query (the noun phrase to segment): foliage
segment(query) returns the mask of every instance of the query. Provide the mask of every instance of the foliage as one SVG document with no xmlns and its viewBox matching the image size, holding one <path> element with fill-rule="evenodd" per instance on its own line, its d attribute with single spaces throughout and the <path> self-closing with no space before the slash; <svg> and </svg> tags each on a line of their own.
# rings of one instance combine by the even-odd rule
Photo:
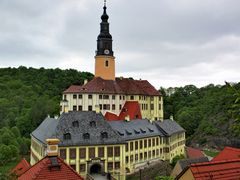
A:
<svg viewBox="0 0 240 180">
<path fill-rule="evenodd" d="M 174 178 L 169 176 L 159 176 L 154 179 L 156 180 L 174 180 Z"/>
<path fill-rule="evenodd" d="M 178 155 L 173 158 L 171 164 L 172 167 L 174 167 L 178 161 L 185 158 L 186 157 L 182 154 L 180 155 Z"/>
<path fill-rule="evenodd" d="M 212 157 L 216 157 L 219 153 L 218 151 L 204 150 L 204 153 L 208 156 Z"/>
<path fill-rule="evenodd" d="M 191 143 L 193 139 L 199 143 L 202 144 L 208 143 L 208 139 L 212 137 L 219 137 L 236 138 L 240 137 L 240 121 L 238 121 L 238 117 L 240 120 L 240 83 L 229 86 L 228 84 L 222 86 L 218 85 L 213 85 L 211 84 L 202 88 L 198 88 L 193 85 L 189 85 L 182 87 L 170 88 L 166 89 L 162 88 L 160 90 L 164 97 L 164 118 L 167 119 L 172 115 L 177 122 L 186 130 L 187 138 L 187 143 Z M 235 120 L 233 124 L 231 120 Z"/>
</svg>

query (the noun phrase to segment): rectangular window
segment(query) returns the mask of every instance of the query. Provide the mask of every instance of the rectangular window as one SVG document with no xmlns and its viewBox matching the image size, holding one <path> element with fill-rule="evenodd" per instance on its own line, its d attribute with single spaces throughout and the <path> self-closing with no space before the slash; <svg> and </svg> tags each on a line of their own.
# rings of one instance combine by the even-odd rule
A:
<svg viewBox="0 0 240 180">
<path fill-rule="evenodd" d="M 159 156 L 159 149 L 156 150 L 156 155 Z"/>
<path fill-rule="evenodd" d="M 155 150 L 153 150 L 153 159 L 155 156 Z"/>
<path fill-rule="evenodd" d="M 119 97 L 120 101 L 122 98 L 121 94 Z"/>
<path fill-rule="evenodd" d="M 73 99 L 77 99 L 77 95 L 75 93 L 73 96 Z"/>
<path fill-rule="evenodd" d="M 109 95 L 103 95 L 103 99 L 109 99 Z"/>
<path fill-rule="evenodd" d="M 102 99 L 102 95 L 99 95 L 99 99 Z"/>
<path fill-rule="evenodd" d="M 131 155 L 130 158 L 130 162 L 133 162 L 133 155 Z"/>
<path fill-rule="evenodd" d="M 80 172 L 85 172 L 86 170 L 86 164 L 80 164 Z"/>
<path fill-rule="evenodd" d="M 73 111 L 77 111 L 77 106 L 73 106 Z"/>
<path fill-rule="evenodd" d="M 134 96 L 130 96 L 130 100 L 134 100 Z"/>
<path fill-rule="evenodd" d="M 67 98 L 66 94 L 65 96 L 64 94 L 64 100 L 68 99 Z"/>
<path fill-rule="evenodd" d="M 115 157 L 119 157 L 120 155 L 120 147 L 116 146 L 118 147 L 114 147 L 114 151 Z"/>
<path fill-rule="evenodd" d="M 133 151 L 133 142 L 130 142 L 130 151 Z"/>
<path fill-rule="evenodd" d="M 80 106 L 82 105 L 78 106 L 78 111 L 82 111 L 82 106 Z"/>
<path fill-rule="evenodd" d="M 129 148 L 128 150 L 128 144 L 126 144 L 125 147 L 126 152 L 128 152 Z"/>
<path fill-rule="evenodd" d="M 148 146 L 151 147 L 151 139 L 148 139 Z"/>
<path fill-rule="evenodd" d="M 91 158 L 95 158 L 95 148 L 89 148 L 89 157 Z"/>
<path fill-rule="evenodd" d="M 138 148 L 138 141 L 135 141 L 135 150 L 139 149 Z"/>
<path fill-rule="evenodd" d="M 60 156 L 62 159 L 66 159 L 66 149 L 60 149 Z"/>
<path fill-rule="evenodd" d="M 138 161 L 138 154 L 135 154 L 135 161 Z"/>
<path fill-rule="evenodd" d="M 149 151 L 148 154 L 148 158 L 151 159 L 151 151 Z"/>
<path fill-rule="evenodd" d="M 88 99 L 92 99 L 92 95 L 88 95 Z"/>
<path fill-rule="evenodd" d="M 86 149 L 85 148 L 81 148 L 79 149 L 80 157 L 81 159 L 85 159 L 86 157 Z"/>
<path fill-rule="evenodd" d="M 113 157 L 113 147 L 108 147 L 107 150 L 108 157 Z"/>
<path fill-rule="evenodd" d="M 161 96 L 159 96 L 159 101 L 161 101 Z"/>
<path fill-rule="evenodd" d="M 115 110 L 115 104 L 112 104 L 112 110 Z"/>
<path fill-rule="evenodd" d="M 88 111 L 92 111 L 92 106 L 88 106 Z"/>
<path fill-rule="evenodd" d="M 129 157 L 127 155 L 126 157 L 126 163 L 130 162 L 129 161 Z"/>
<path fill-rule="evenodd" d="M 151 110 L 154 110 L 154 104 L 151 104 L 151 108 L 150 106 Z"/>
<path fill-rule="evenodd" d="M 99 157 L 103 158 L 104 156 L 104 147 L 99 147 L 98 150 L 98 157 Z"/>
<path fill-rule="evenodd" d="M 144 152 L 144 158 L 146 161 L 147 157 L 147 152 Z"/>
<path fill-rule="evenodd" d="M 161 104 L 159 104 L 159 110 L 161 110 Z"/>
<path fill-rule="evenodd" d="M 155 146 L 155 138 L 153 138 L 152 141 L 153 146 Z"/>
<path fill-rule="evenodd" d="M 76 165 L 70 165 L 72 169 L 76 170 Z"/>
<path fill-rule="evenodd" d="M 112 99 L 115 100 L 115 95 L 112 95 Z"/>
<path fill-rule="evenodd" d="M 123 109 L 122 108 L 122 105 L 119 105 L 119 110 Z"/>
<path fill-rule="evenodd" d="M 108 162 L 108 170 L 113 170 L 113 162 Z"/>
<path fill-rule="evenodd" d="M 143 153 L 140 153 L 140 160 L 143 160 Z"/>
<path fill-rule="evenodd" d="M 110 110 L 110 104 L 104 104 L 103 107 L 104 110 Z"/>
<path fill-rule="evenodd" d="M 123 96 L 123 100 L 125 100 L 125 96 Z"/>
<path fill-rule="evenodd" d="M 157 136 L 156 140 L 156 144 L 158 147 L 159 143 L 159 138 Z"/>
<path fill-rule="evenodd" d="M 80 93 L 78 97 L 80 99 L 82 99 L 82 95 Z"/>
<path fill-rule="evenodd" d="M 115 162 L 115 169 L 120 169 L 120 162 Z"/>
<path fill-rule="evenodd" d="M 103 108 L 101 103 L 100 106 L 100 110 L 104 109 Z"/>
<path fill-rule="evenodd" d="M 148 110 L 148 104 L 146 104 L 146 110 Z"/>
<path fill-rule="evenodd" d="M 75 149 L 71 148 L 70 151 L 70 159 L 76 159 L 76 149 L 74 148 Z"/>
<path fill-rule="evenodd" d="M 147 146 L 147 140 L 145 138 L 144 143 L 144 148 L 148 147 Z"/>
<path fill-rule="evenodd" d="M 140 149 L 144 148 L 143 147 L 143 142 L 144 141 L 140 140 Z"/>
</svg>

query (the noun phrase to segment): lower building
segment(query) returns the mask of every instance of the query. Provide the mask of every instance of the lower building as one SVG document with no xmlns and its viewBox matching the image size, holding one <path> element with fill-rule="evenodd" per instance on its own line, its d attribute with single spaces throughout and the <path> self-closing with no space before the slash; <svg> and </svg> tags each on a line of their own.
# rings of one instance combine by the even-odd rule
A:
<svg viewBox="0 0 240 180">
<path fill-rule="evenodd" d="M 64 113 L 57 119 L 51 118 L 46 118 L 42 123 L 31 135 L 31 165 L 36 163 L 46 155 L 47 144 L 45 140 L 49 138 L 56 138 L 60 140 L 59 147 L 59 156 L 82 176 L 85 177 L 95 174 L 102 174 L 109 173 L 117 179 L 125 179 L 127 174 L 137 171 L 140 168 L 147 166 L 151 163 L 160 160 L 166 160 L 171 161 L 175 155 L 184 154 L 185 142 L 185 130 L 174 121 L 172 120 L 156 121 L 152 121 L 145 119 L 108 121 L 104 117 L 100 112 L 86 111 L 77 112 L 76 110 L 72 112 Z"/>
</svg>

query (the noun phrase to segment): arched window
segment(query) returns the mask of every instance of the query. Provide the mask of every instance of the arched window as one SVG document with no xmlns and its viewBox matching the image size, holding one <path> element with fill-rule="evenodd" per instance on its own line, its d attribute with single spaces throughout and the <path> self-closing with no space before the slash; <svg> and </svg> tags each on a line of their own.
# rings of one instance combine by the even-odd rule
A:
<svg viewBox="0 0 240 180">
<path fill-rule="evenodd" d="M 101 136 L 103 139 L 108 138 L 108 133 L 107 132 L 103 132 L 102 131 Z"/>
<path fill-rule="evenodd" d="M 90 123 L 90 127 L 96 127 L 96 122 L 95 121 L 91 121 Z"/>
<path fill-rule="evenodd" d="M 109 65 L 109 61 L 107 59 L 105 62 L 105 66 L 108 67 Z"/>
<path fill-rule="evenodd" d="M 84 133 L 83 135 L 83 139 L 90 139 L 90 134 L 88 133 Z"/>
<path fill-rule="evenodd" d="M 63 137 L 65 141 L 66 140 L 71 140 L 71 134 L 69 133 L 65 133 Z"/>
<path fill-rule="evenodd" d="M 73 121 L 72 124 L 73 127 L 79 127 L 79 122 L 77 121 Z"/>
</svg>

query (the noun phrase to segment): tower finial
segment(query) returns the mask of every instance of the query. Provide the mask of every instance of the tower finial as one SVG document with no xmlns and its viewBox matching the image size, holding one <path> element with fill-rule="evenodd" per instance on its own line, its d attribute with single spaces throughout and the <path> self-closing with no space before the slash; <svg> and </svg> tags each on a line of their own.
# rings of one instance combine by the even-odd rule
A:
<svg viewBox="0 0 240 180">
<path fill-rule="evenodd" d="M 104 7 L 106 7 L 106 0 L 104 0 Z"/>
</svg>

